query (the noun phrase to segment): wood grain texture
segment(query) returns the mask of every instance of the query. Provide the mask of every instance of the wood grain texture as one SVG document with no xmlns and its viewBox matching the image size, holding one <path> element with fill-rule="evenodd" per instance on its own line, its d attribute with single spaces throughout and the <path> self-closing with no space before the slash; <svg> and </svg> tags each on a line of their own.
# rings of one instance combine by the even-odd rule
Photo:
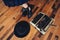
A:
<svg viewBox="0 0 60 40">
<path fill-rule="evenodd" d="M 54 4 L 57 6 L 60 4 L 59 1 L 59 0 L 56 2 L 56 0 L 31 0 L 27 3 L 34 5 L 35 5 L 33 9 L 32 8 L 33 16 L 30 18 L 26 17 L 28 16 L 24 17 L 20 16 L 22 15 L 22 10 L 21 12 L 22 7 L 21 6 L 9 7 L 5 6 L 5 5 L 2 0 L 0 0 L 0 40 L 56 40 L 60 40 L 60 6 L 58 9 L 56 13 L 56 15 L 54 19 L 54 23 L 52 23 L 56 26 L 50 26 L 50 27 L 47 31 L 45 35 L 41 35 L 39 31 L 38 33 L 38 30 L 33 27 L 34 26 L 30 24 L 30 30 L 29 34 L 25 37 L 23 38 L 19 38 L 14 35 L 14 28 L 17 23 L 17 22 L 22 21 L 23 21 L 23 20 L 28 22 L 29 23 L 39 12 L 43 12 L 44 13 L 48 16 L 50 17 L 51 13 L 52 15 L 53 9 L 54 8 L 52 8 Z M 37 7 L 38 7 L 36 11 L 34 13 L 34 11 L 36 8 Z M 52 35 L 49 34 L 52 33 Z M 51 39 L 49 39 L 49 38 L 50 38 Z M 59 39 L 57 39 L 57 38 L 58 38 Z"/>
</svg>

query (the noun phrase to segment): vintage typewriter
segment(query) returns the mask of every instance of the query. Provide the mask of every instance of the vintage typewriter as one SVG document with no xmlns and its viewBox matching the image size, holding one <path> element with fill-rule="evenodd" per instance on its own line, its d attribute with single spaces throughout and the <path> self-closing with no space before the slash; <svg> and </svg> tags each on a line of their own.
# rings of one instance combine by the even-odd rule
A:
<svg viewBox="0 0 60 40">
<path fill-rule="evenodd" d="M 30 20 L 30 24 L 32 24 L 37 30 L 43 34 L 45 34 L 48 29 L 53 22 L 53 18 L 48 17 L 48 16 L 41 12 L 33 19 L 32 20 L 31 22 Z"/>
</svg>

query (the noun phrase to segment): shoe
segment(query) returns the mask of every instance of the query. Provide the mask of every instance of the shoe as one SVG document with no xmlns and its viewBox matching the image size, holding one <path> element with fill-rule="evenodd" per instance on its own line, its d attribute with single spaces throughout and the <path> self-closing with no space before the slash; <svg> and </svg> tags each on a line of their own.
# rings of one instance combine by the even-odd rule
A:
<svg viewBox="0 0 60 40">
<path fill-rule="evenodd" d="M 23 8 L 22 11 L 22 16 L 26 16 L 27 15 L 29 19 L 30 17 L 31 19 L 32 13 L 31 9 L 27 8 Z"/>
<path fill-rule="evenodd" d="M 26 8 L 22 8 L 22 16 L 26 16 L 27 14 L 27 9 Z"/>
<path fill-rule="evenodd" d="M 30 7 L 28 7 L 28 15 L 27 13 L 28 18 L 31 18 L 32 15 L 32 11 Z"/>
<path fill-rule="evenodd" d="M 31 18 L 32 14 L 32 11 L 29 11 L 28 14 L 28 18 Z"/>
</svg>

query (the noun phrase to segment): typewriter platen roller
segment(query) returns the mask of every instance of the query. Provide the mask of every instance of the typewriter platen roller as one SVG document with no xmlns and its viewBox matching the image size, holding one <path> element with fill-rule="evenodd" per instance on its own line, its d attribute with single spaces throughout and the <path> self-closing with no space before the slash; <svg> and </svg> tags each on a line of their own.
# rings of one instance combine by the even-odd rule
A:
<svg viewBox="0 0 60 40">
<path fill-rule="evenodd" d="M 30 24 L 32 24 L 37 30 L 43 34 L 45 34 L 48 29 L 52 23 L 53 21 L 54 20 L 43 13 L 41 11 L 34 19 L 33 18 L 31 22 L 30 20 Z"/>
</svg>

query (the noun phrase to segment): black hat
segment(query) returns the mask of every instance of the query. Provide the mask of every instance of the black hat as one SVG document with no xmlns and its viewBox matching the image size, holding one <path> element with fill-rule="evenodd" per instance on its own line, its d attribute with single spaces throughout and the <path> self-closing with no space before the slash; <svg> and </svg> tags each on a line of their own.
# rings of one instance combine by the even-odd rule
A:
<svg viewBox="0 0 60 40">
<path fill-rule="evenodd" d="M 20 38 L 24 37 L 28 34 L 30 30 L 30 26 L 28 22 L 24 21 L 21 21 L 17 23 L 14 29 L 14 32 L 15 36 Z"/>
</svg>

